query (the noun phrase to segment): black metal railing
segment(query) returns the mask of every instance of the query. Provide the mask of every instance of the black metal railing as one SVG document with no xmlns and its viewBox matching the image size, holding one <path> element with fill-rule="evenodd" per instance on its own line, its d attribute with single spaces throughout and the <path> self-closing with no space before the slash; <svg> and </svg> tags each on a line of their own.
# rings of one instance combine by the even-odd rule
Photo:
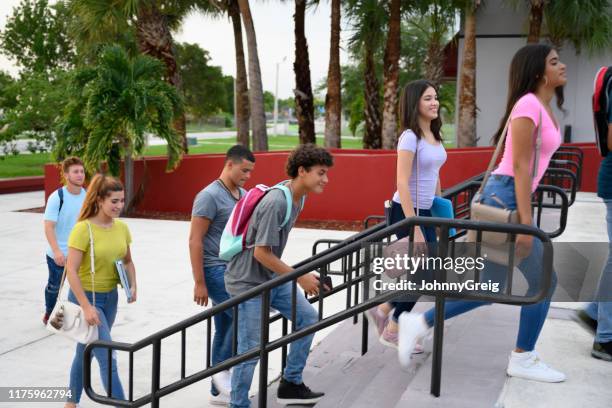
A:
<svg viewBox="0 0 612 408">
<path fill-rule="evenodd" d="M 87 394 L 92 400 L 102 404 L 129 407 L 139 407 L 149 403 L 154 408 L 159 407 L 161 398 L 252 358 L 260 359 L 259 407 L 266 406 L 268 378 L 268 357 L 271 352 L 281 349 L 283 369 L 286 363 L 287 345 L 291 342 L 352 317 L 356 320 L 358 315 L 376 305 L 391 300 L 399 295 L 393 292 L 378 293 L 370 299 L 369 283 L 375 277 L 371 270 L 373 256 L 381 253 L 381 242 L 388 242 L 399 230 L 423 225 L 439 227 L 441 238 L 437 246 L 438 254 L 445 254 L 467 230 L 488 231 L 532 235 L 546 243 L 563 232 L 566 224 L 569 201 L 563 189 L 555 186 L 540 186 L 534 197 L 535 221 L 540 226 L 543 209 L 559 209 L 560 227 L 548 234 L 531 226 L 511 224 L 504 225 L 469 221 L 469 205 L 483 178 L 479 175 L 446 191 L 444 195 L 452 201 L 457 219 L 444 219 L 428 217 L 413 217 L 390 226 L 379 223 L 340 242 L 326 241 L 327 248 L 318 254 L 316 249 L 312 257 L 295 265 L 293 272 L 273 279 L 246 292 L 134 343 L 97 341 L 85 346 L 84 387 Z M 550 288 L 552 268 L 552 247 L 544 244 L 543 260 L 543 280 L 538 292 L 530 296 L 506 294 L 487 295 L 480 293 L 459 294 L 453 291 L 418 292 L 435 297 L 436 309 L 431 393 L 439 397 L 440 388 L 443 335 L 444 299 L 454 297 L 498 303 L 520 304 L 536 302 L 544 298 Z M 105 396 L 93 390 L 91 382 L 91 357 L 95 348 L 106 349 L 109 368 L 114 350 L 128 353 L 129 361 L 128 400 L 120 400 L 112 397 L 111 381 Z M 297 288 L 297 278 L 312 271 L 318 271 L 322 276 L 338 274 L 343 277 L 343 283 L 324 293 L 321 280 L 321 295 L 307 299 L 318 306 L 319 322 L 296 331 L 295 323 L 289 333 L 288 319 L 295 322 L 297 296 L 303 296 Z M 256 297 L 261 297 L 262 303 L 260 347 L 237 355 L 237 340 L 238 304 Z M 213 316 L 230 311 L 233 315 L 233 331 L 232 348 L 235 356 L 213 366 L 210 360 Z M 202 323 L 206 323 L 206 367 L 192 374 L 186 373 L 187 349 L 187 329 Z M 181 335 L 180 378 L 162 386 L 161 381 L 161 361 L 162 341 L 177 334 Z M 134 353 L 152 347 L 150 392 L 134 398 Z M 289 317 L 278 314 L 270 315 L 270 290 L 292 281 L 292 311 Z M 324 298 L 342 293 L 346 296 L 345 309 L 324 318 Z M 269 341 L 269 325 L 279 320 L 282 324 L 282 337 Z M 362 354 L 367 351 L 367 320 L 363 319 Z M 462 232 L 449 239 L 448 229 L 455 228 Z M 380 221 L 381 216 L 374 216 L 366 220 L 366 225 L 373 221 Z M 332 271 L 331 265 L 340 262 L 340 271 Z M 509 268 L 508 277 L 512 278 L 513 268 Z M 559 197 L 550 201 L 551 194 Z M 445 279 L 441 274 L 435 278 Z"/>
<path fill-rule="evenodd" d="M 388 239 L 402 229 L 423 225 L 439 227 L 442 237 L 438 246 L 440 256 L 447 253 L 449 246 L 448 229 L 452 227 L 464 230 L 491 231 L 533 235 L 546 243 L 551 241 L 545 233 L 534 227 L 511 224 L 503 225 L 462 220 L 453 220 L 425 217 L 414 217 L 388 227 L 381 223 L 352 237 L 347 241 L 325 251 L 311 259 L 298 265 L 292 273 L 280 276 L 199 314 L 132 344 L 114 342 L 96 341 L 86 346 L 85 353 L 84 387 L 89 397 L 99 403 L 118 406 L 137 407 L 150 403 L 152 407 L 158 407 L 160 398 L 252 358 L 260 358 L 260 371 L 259 406 L 265 406 L 267 395 L 268 356 L 270 352 L 286 347 L 290 342 L 315 332 L 363 312 L 373 306 L 392 299 L 399 295 L 393 292 L 381 293 L 369 299 L 369 282 L 376 277 L 371 272 L 371 259 L 380 249 L 380 243 Z M 349 291 L 352 286 L 361 285 L 364 299 L 340 312 L 324 318 L 320 309 L 320 321 L 311 326 L 283 334 L 279 339 L 269 341 L 269 326 L 278 315 L 270 316 L 270 290 L 292 281 L 293 299 L 302 294 L 297 289 L 296 278 L 344 259 L 347 263 L 347 269 L 355 271 L 356 275 L 334 289 L 328 296 L 341 291 Z M 214 366 L 207 360 L 207 368 L 186 376 L 185 364 L 187 348 L 186 339 L 186 329 L 202 322 L 207 322 L 207 354 L 210 353 L 211 322 L 215 314 L 233 310 L 236 328 L 238 304 L 255 297 L 262 297 L 261 334 L 260 347 L 242 353 Z M 106 396 L 96 393 L 91 386 L 91 356 L 95 348 L 107 348 L 109 361 L 112 351 L 121 351 L 129 353 L 129 400 L 120 400 L 110 397 L 109 389 Z M 543 283 L 538 292 L 531 296 L 520 296 L 509 294 L 490 295 L 479 293 L 460 294 L 451 292 L 422 292 L 436 297 L 437 316 L 443 316 L 444 298 L 455 297 L 501 303 L 519 304 L 539 301 L 545 296 L 550 286 L 552 265 L 552 248 L 546 244 L 543 259 Z M 181 333 L 181 378 L 164 386 L 160 384 L 162 339 Z M 134 400 L 133 392 L 134 353 L 146 347 L 153 347 L 151 392 Z M 434 359 L 435 365 L 432 380 L 432 393 L 439 396 L 440 382 L 442 335 L 443 323 L 437 318 L 434 339 Z M 310 299 L 311 303 L 318 302 L 322 309 L 324 296 Z M 291 318 L 295 317 L 295 301 L 293 301 Z M 237 331 L 233 330 L 234 344 L 236 343 Z M 348 293 L 347 303 L 352 297 Z"/>
</svg>

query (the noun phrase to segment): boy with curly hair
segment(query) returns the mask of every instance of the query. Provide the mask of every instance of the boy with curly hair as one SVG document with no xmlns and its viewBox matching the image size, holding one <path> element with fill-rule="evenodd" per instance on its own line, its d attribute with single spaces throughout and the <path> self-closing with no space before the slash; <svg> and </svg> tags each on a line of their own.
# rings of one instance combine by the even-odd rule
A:
<svg viewBox="0 0 612 408">
<path fill-rule="evenodd" d="M 247 249 L 235 256 L 229 263 L 225 278 L 226 289 L 231 296 L 236 296 L 277 276 L 293 272 L 293 268 L 280 259 L 286 245 L 289 233 L 299 215 L 303 198 L 310 193 L 322 193 L 328 181 L 327 172 L 333 164 L 332 155 L 326 150 L 311 144 L 298 146 L 290 155 L 287 162 L 286 171 L 290 179 L 286 184 L 292 194 L 293 202 L 290 220 L 281 228 L 287 212 L 287 201 L 283 192 L 277 189 L 269 191 L 259 203 L 252 214 L 246 236 Z M 325 394 L 311 391 L 302 381 L 302 375 L 314 336 L 314 333 L 291 343 L 286 365 L 277 393 L 277 401 L 281 404 L 316 404 Z M 239 304 L 238 341 L 238 355 L 260 345 L 261 297 L 257 296 Z M 248 395 L 257 361 L 256 357 L 234 367 L 231 382 L 232 389 L 230 406 L 234 408 L 250 407 L 250 403 Z M 291 321 L 292 291 L 292 282 L 288 282 L 270 291 L 270 305 Z M 305 297 L 298 294 L 296 298 L 296 330 L 313 324 L 318 321 L 318 314 Z M 319 280 L 316 274 L 310 273 L 299 277 L 297 282 L 306 294 L 317 294 L 319 289 Z"/>
</svg>

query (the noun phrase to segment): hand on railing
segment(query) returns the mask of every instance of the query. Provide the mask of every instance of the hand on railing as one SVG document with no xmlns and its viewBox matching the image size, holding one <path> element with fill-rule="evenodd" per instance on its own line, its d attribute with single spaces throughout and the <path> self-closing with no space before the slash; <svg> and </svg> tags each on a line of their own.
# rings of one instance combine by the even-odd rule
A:
<svg viewBox="0 0 612 408">
<path fill-rule="evenodd" d="M 298 284 L 300 285 L 307 295 L 316 296 L 319 292 L 319 284 L 320 286 L 319 280 L 316 274 L 312 273 L 309 273 L 302 276 L 297 279 Z"/>
</svg>

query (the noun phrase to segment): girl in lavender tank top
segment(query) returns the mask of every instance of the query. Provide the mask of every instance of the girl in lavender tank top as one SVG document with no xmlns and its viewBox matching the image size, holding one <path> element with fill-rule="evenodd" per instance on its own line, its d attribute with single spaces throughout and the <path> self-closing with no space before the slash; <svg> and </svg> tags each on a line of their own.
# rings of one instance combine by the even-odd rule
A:
<svg viewBox="0 0 612 408">
<path fill-rule="evenodd" d="M 441 196 L 439 172 L 447 157 L 442 140 L 441 131 L 442 123 L 439 113 L 440 104 L 438 100 L 437 89 L 431 82 L 424 80 L 417 80 L 406 85 L 400 98 L 400 106 L 401 134 L 398 141 L 397 171 L 396 176 L 397 190 L 393 197 L 391 211 L 391 222 L 395 223 L 418 214 L 420 216 L 431 216 L 430 209 L 435 196 Z M 398 325 L 397 321 L 401 313 L 411 311 L 417 298 L 410 298 L 383 304 L 370 310 L 366 314 L 378 332 L 381 343 L 391 347 L 397 347 Z M 425 242 L 436 242 L 436 233 L 433 227 L 416 228 L 414 240 L 418 250 L 424 251 Z M 398 238 L 407 237 L 409 230 L 397 234 Z M 422 348 L 417 348 L 415 352 L 422 352 Z"/>
</svg>

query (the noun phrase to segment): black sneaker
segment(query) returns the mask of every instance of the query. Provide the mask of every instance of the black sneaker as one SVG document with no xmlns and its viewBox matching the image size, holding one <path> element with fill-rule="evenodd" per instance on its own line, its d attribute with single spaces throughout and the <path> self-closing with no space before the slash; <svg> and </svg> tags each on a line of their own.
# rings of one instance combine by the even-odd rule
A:
<svg viewBox="0 0 612 408">
<path fill-rule="evenodd" d="M 578 323 L 593 334 L 597 333 L 596 332 L 598 323 L 597 320 L 593 319 L 589 316 L 585 310 L 579 310 L 572 315 L 573 320 Z"/>
<path fill-rule="evenodd" d="M 311 391 L 304 383 L 298 384 L 291 383 L 283 378 L 282 377 L 277 392 L 277 402 L 284 405 L 295 404 L 315 404 L 320 401 L 324 394 L 325 393 Z"/>
<path fill-rule="evenodd" d="M 593 347 L 591 354 L 593 357 L 607 361 L 612 361 L 612 341 L 607 342 L 603 343 L 594 342 Z"/>
</svg>

